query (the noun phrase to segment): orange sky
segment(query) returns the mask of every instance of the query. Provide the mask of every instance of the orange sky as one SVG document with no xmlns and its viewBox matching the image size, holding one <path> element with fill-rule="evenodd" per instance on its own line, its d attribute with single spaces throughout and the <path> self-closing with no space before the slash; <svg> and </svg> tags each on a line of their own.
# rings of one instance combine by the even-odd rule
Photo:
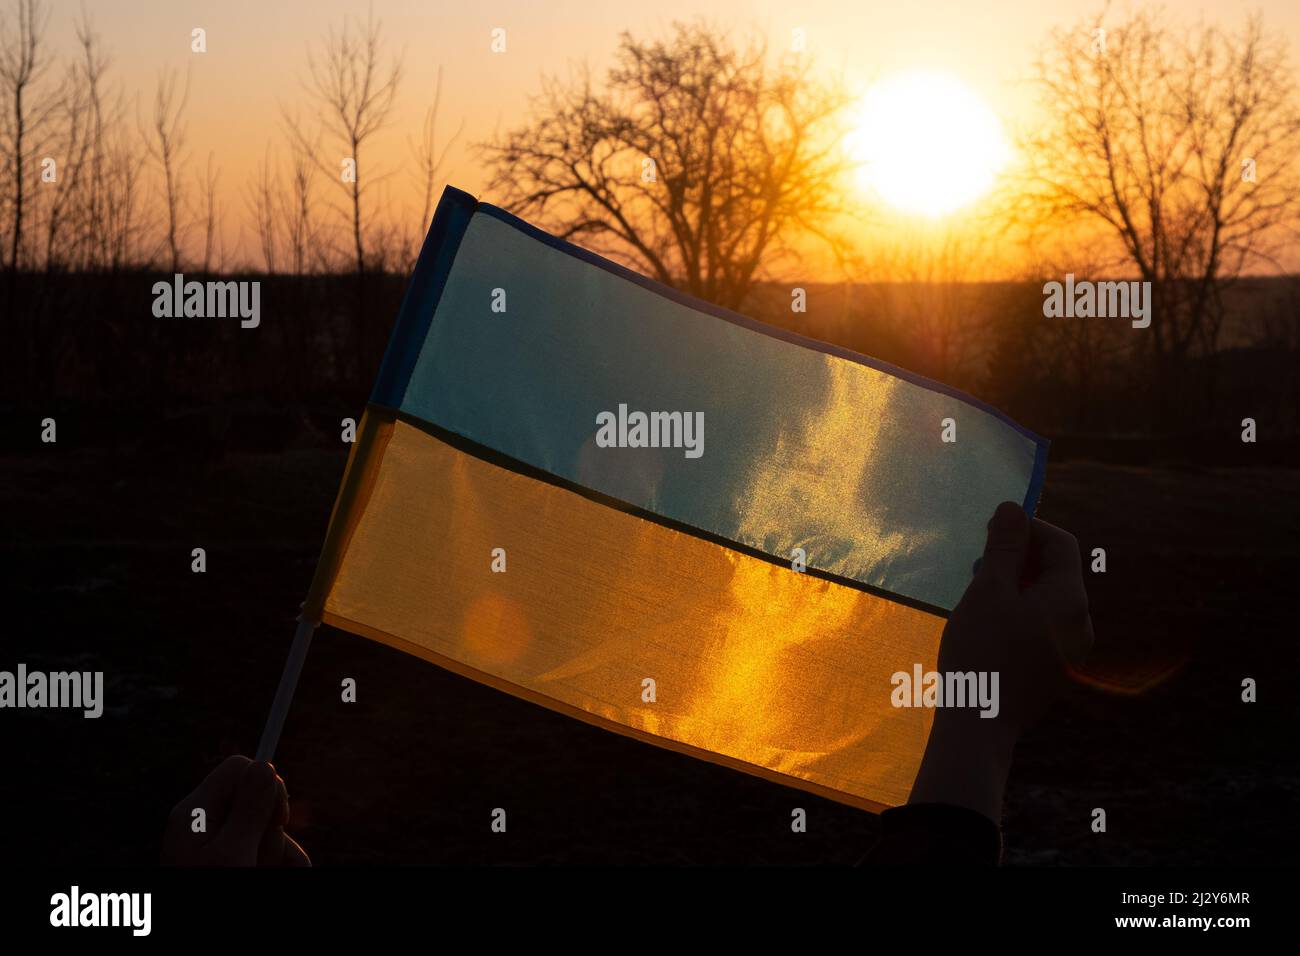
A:
<svg viewBox="0 0 1300 956">
<path fill-rule="evenodd" d="M 449 180 L 477 194 L 485 179 L 470 147 L 520 120 L 541 74 L 562 72 L 583 60 L 600 69 L 607 63 L 622 29 L 638 34 L 662 33 L 674 19 L 690 19 L 704 12 L 719 26 L 762 29 L 775 43 L 786 43 L 794 27 L 806 30 L 809 51 L 821 67 L 839 71 L 853 88 L 863 89 L 872 78 L 910 69 L 936 69 L 955 74 L 986 100 L 1009 128 L 1031 120 L 1032 95 L 1025 85 L 1035 48 L 1053 26 L 1071 25 L 1099 7 L 1083 0 L 910 0 L 900 3 L 867 3 L 838 0 L 714 0 L 706 5 L 686 0 L 659 0 L 647 4 L 571 0 L 458 3 L 374 0 L 392 51 L 402 54 L 405 74 L 392 127 L 374 141 L 381 165 L 393 171 L 388 206 L 403 222 L 420 215 L 405 138 L 420 125 L 440 64 L 444 72 L 442 128 L 449 134 L 464 119 L 461 146 L 451 156 Z M 147 118 L 159 68 L 193 69 L 189 111 L 191 172 L 197 175 L 210 150 L 222 170 L 222 199 L 228 208 L 227 239 L 234 245 L 244 223 L 242 259 L 257 261 L 256 245 L 248 228 L 242 191 L 269 142 L 280 145 L 279 106 L 299 102 L 308 46 L 346 15 L 365 16 L 365 4 L 343 0 L 117 0 L 86 4 L 113 57 L 113 72 Z M 60 58 L 74 53 L 73 23 L 82 5 L 76 0 L 51 0 L 48 41 Z M 1300 57 L 1300 2 L 1268 0 L 1257 5 L 1271 31 L 1281 33 Z M 1235 26 L 1248 9 L 1231 1 L 1170 3 L 1166 9 L 1178 19 L 1216 19 Z M 197 26 L 207 30 L 208 52 L 190 53 L 190 31 Z M 508 52 L 494 55 L 489 47 L 494 26 L 507 29 Z"/>
</svg>

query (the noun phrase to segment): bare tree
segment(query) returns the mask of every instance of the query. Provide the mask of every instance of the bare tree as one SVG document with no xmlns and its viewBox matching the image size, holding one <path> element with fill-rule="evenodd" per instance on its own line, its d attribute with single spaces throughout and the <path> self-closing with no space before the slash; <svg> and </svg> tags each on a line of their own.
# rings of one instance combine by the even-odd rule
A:
<svg viewBox="0 0 1300 956">
<path fill-rule="evenodd" d="M 130 129 L 122 123 L 113 128 L 106 138 L 103 153 L 106 159 L 106 173 L 103 179 L 104 238 L 104 264 L 111 270 L 116 271 L 141 261 L 139 244 L 145 227 L 141 209 L 143 172 L 145 164 L 144 152 L 133 138 Z"/>
<path fill-rule="evenodd" d="M 59 129 L 56 152 L 63 157 L 59 188 L 54 189 L 46 218 L 44 249 L 45 270 L 52 271 L 64 268 L 73 254 L 68 237 L 75 241 L 79 231 L 75 220 L 82 191 L 82 175 L 91 142 L 91 128 L 88 95 L 81 78 L 80 63 L 73 63 L 67 70 L 62 86 L 59 113 Z"/>
<path fill-rule="evenodd" d="M 276 268 L 279 243 L 279 219 L 277 215 L 277 203 L 283 189 L 272 158 L 271 148 L 268 143 L 263 159 L 257 168 L 255 181 L 247 187 L 245 201 L 248 213 L 252 216 L 266 272 L 273 275 Z"/>
<path fill-rule="evenodd" d="M 317 105 L 318 118 L 327 135 L 346 151 L 342 161 L 351 163 L 350 176 L 339 176 L 338 180 L 347 196 L 350 208 L 352 241 L 357 274 L 363 274 L 368 267 L 364 199 L 370 187 L 380 177 L 363 173 L 361 155 L 363 146 L 387 123 L 401 79 L 401 58 L 395 56 L 385 65 L 381 21 L 375 19 L 372 8 L 364 25 L 345 19 L 341 30 L 330 29 L 318 54 L 309 51 L 309 71 L 304 86 Z M 311 139 L 297 121 L 285 116 L 286 126 L 298 141 L 302 152 L 315 156 L 310 149 Z M 318 161 L 318 166 L 329 175 L 338 175 L 338 170 Z"/>
<path fill-rule="evenodd" d="M 441 178 L 443 168 L 449 152 L 465 128 L 463 119 L 456 133 L 438 150 L 436 132 L 442 90 L 442 70 L 439 66 L 433 100 L 426 111 L 419 141 L 407 140 L 416 165 L 416 172 L 422 192 L 423 203 L 420 222 L 425 230 L 431 220 L 437 185 Z"/>
<path fill-rule="evenodd" d="M 667 40 L 638 40 L 625 32 L 603 90 L 596 91 L 586 70 L 567 83 L 547 78 L 532 121 L 483 147 L 495 172 L 489 187 L 518 211 L 545 219 L 566 238 L 579 238 L 665 282 L 727 307 L 739 307 L 756 279 L 782 257 L 796 253 L 794 238 L 812 235 L 842 248 L 831 223 L 849 210 L 851 161 L 840 147 L 843 109 L 851 100 L 842 88 L 813 81 L 807 60 L 770 65 L 764 43 L 754 41 L 741 48 L 707 24 L 675 24 Z"/>
<path fill-rule="evenodd" d="M 304 138 L 302 124 L 295 118 L 286 118 L 286 129 L 288 134 L 290 153 L 288 178 L 290 187 L 280 193 L 279 214 L 287 240 L 290 261 L 295 274 L 302 274 L 315 266 L 320 253 L 315 249 L 316 227 L 312 207 L 314 195 L 314 180 L 318 165 L 315 158 L 319 151 L 319 140 Z"/>
<path fill-rule="evenodd" d="M 34 156 L 32 147 L 41 129 L 53 115 L 58 100 L 49 96 L 37 101 L 32 94 L 50 64 L 42 49 L 42 38 L 49 16 L 38 0 L 15 0 L 16 22 L 12 29 L 7 19 L 0 17 L 0 84 L 6 101 L 4 156 L 11 169 L 12 193 L 7 202 L 11 212 L 9 243 L 9 270 L 14 273 L 18 270 L 23 242 L 24 218 L 27 211 L 26 178 L 29 174 L 29 162 Z"/>
<path fill-rule="evenodd" d="M 1213 354 L 1224 317 L 1222 290 L 1248 266 L 1271 263 L 1286 233 L 1279 227 L 1295 216 L 1300 193 L 1295 157 L 1300 148 L 1300 113 L 1284 44 L 1267 36 L 1258 17 L 1250 18 L 1237 33 L 1206 24 L 1176 35 L 1152 12 L 1137 12 L 1117 26 L 1106 26 L 1102 15 L 1071 30 L 1054 31 L 1038 63 L 1036 80 L 1050 120 L 1027 144 L 1033 172 L 1025 203 L 1056 224 L 1073 220 L 1099 222 L 1116 242 L 1118 259 L 1151 284 L 1154 302 L 1150 336 L 1159 400 L 1168 410 L 1184 401 L 1175 379 L 1191 354 Z"/>
<path fill-rule="evenodd" d="M 184 88 L 177 99 L 175 70 L 165 69 L 160 72 L 156 88 L 152 124 L 144 138 L 151 156 L 159 166 L 163 175 L 163 194 L 166 219 L 166 243 L 170 253 L 170 267 L 173 272 L 180 271 L 184 227 L 180 221 L 184 203 L 183 169 L 185 161 L 184 153 L 187 130 L 184 119 L 190 88 L 190 76 L 187 70 Z"/>
<path fill-rule="evenodd" d="M 110 213 L 106 201 L 107 160 L 105 148 L 106 131 L 120 119 L 115 104 L 105 86 L 105 76 L 111 63 L 90 20 L 88 13 L 84 9 L 77 25 L 77 36 L 82 52 L 79 77 L 85 91 L 87 115 L 87 146 L 83 171 L 79 174 L 80 207 L 78 211 L 77 266 L 84 268 L 103 264 L 107 261 L 110 245 L 106 223 Z"/>
<path fill-rule="evenodd" d="M 192 216 L 203 225 L 204 241 L 202 263 L 202 272 L 210 273 L 214 255 L 217 255 L 219 244 L 222 240 L 221 231 L 224 210 L 217 198 L 217 189 L 220 176 L 220 168 L 215 165 L 215 155 L 209 151 L 204 174 L 197 182 L 198 204 Z M 223 255 L 217 261 L 222 261 Z"/>
<path fill-rule="evenodd" d="M 108 85 L 107 75 L 111 62 L 85 10 L 76 27 L 82 54 L 79 72 L 87 109 L 88 144 L 79 183 L 77 258 L 79 267 L 116 269 L 140 260 L 138 244 L 146 226 L 141 206 L 141 183 L 148 148 L 135 138 L 125 122 L 126 109 L 121 87 Z"/>
</svg>

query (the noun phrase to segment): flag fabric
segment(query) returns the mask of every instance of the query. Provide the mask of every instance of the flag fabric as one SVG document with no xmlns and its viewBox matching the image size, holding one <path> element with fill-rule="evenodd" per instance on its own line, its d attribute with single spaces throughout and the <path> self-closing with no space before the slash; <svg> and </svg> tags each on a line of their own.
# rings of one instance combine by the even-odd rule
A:
<svg viewBox="0 0 1300 956">
<path fill-rule="evenodd" d="M 934 670 L 942 628 L 982 552 L 986 521 L 1001 500 L 1017 500 L 1032 514 L 1043 479 L 1047 442 L 968 395 L 878 361 L 767 325 L 685 295 L 547 233 L 458 189 L 446 189 L 426 238 L 346 469 L 304 614 L 412 654 L 495 688 L 607 729 L 874 811 L 906 802 L 924 750 L 933 710 L 893 705 L 893 674 Z"/>
</svg>

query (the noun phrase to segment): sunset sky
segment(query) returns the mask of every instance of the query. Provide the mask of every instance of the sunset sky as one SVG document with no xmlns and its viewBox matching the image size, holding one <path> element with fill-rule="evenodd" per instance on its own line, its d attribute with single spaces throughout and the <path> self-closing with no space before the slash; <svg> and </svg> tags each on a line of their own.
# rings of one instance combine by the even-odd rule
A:
<svg viewBox="0 0 1300 956">
<path fill-rule="evenodd" d="M 865 90 L 872 81 L 906 71 L 929 70 L 951 74 L 988 105 L 1009 131 L 1032 120 L 1032 93 L 1026 84 L 1036 47 L 1052 27 L 1072 25 L 1099 8 L 1095 1 L 1061 0 L 1049 4 L 1019 0 L 918 0 L 908 3 L 848 3 L 841 0 L 716 0 L 704 6 L 688 0 L 659 0 L 655 3 L 557 2 L 420 3 L 409 0 L 376 0 L 374 8 L 392 52 L 402 54 L 404 75 L 391 128 L 378 138 L 369 158 L 391 172 L 389 205 L 404 205 L 420 215 L 405 137 L 419 129 L 440 65 L 445 73 L 441 130 L 449 136 L 463 120 L 464 132 L 447 168 L 450 182 L 479 193 L 485 178 L 471 147 L 521 120 L 543 74 L 565 73 L 571 64 L 586 63 L 603 72 L 623 29 L 640 36 L 664 33 L 675 19 L 692 19 L 706 9 L 711 22 L 737 31 L 758 28 L 776 45 L 788 44 L 793 28 L 805 29 L 809 52 L 821 69 L 839 72 L 854 90 Z M 365 17 L 366 5 L 342 0 L 212 0 L 208 2 L 121 0 L 87 5 L 113 59 L 112 72 L 147 121 L 158 71 L 165 66 L 193 70 L 189 109 L 189 170 L 197 175 L 211 150 L 221 168 L 221 197 L 227 208 L 228 242 L 235 243 L 245 215 L 243 190 L 268 143 L 281 147 L 280 106 L 300 103 L 308 47 L 346 16 Z M 61 61 L 76 54 L 74 24 L 81 6 L 74 0 L 52 0 L 47 42 Z M 1257 5 L 1268 27 L 1300 52 L 1300 5 L 1292 0 L 1267 0 Z M 1236 27 L 1248 9 L 1234 2 L 1171 4 L 1167 9 L 1178 21 L 1215 20 Z M 207 30 L 208 53 L 190 53 L 190 31 L 196 26 Z M 495 55 L 489 47 L 493 27 L 507 29 L 508 52 Z M 245 224 L 244 255 L 255 259 L 254 242 Z"/>
</svg>

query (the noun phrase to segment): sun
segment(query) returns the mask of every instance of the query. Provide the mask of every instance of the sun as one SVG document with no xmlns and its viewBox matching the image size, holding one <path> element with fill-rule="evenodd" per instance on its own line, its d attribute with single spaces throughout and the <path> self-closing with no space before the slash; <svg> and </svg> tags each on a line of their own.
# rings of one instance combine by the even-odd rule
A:
<svg viewBox="0 0 1300 956">
<path fill-rule="evenodd" d="M 932 72 L 910 72 L 888 77 L 867 90 L 847 145 L 851 158 L 858 163 L 858 184 L 901 212 L 937 219 L 973 202 L 988 192 L 1010 153 L 998 118 L 981 97 L 953 75 Z"/>
</svg>

